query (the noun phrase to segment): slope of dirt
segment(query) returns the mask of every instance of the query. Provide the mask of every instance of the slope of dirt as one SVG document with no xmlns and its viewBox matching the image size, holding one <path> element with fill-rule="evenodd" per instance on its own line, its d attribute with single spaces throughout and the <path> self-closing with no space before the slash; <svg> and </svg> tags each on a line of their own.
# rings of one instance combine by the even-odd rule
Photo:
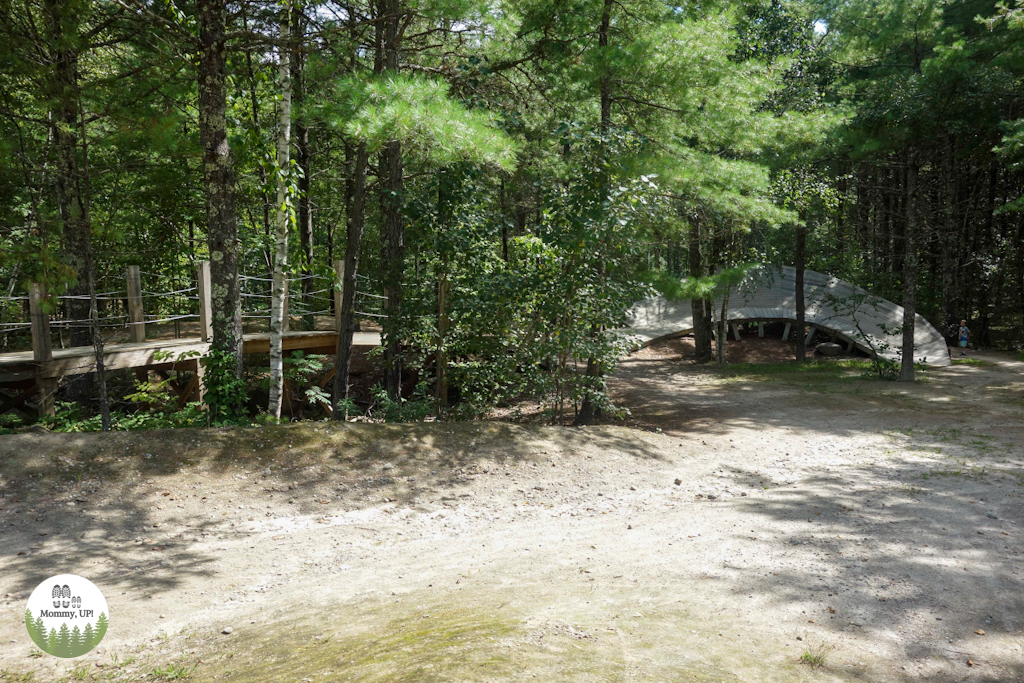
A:
<svg viewBox="0 0 1024 683">
<path fill-rule="evenodd" d="M 843 374 L 752 369 L 724 373 L 642 353 L 623 364 L 609 386 L 631 413 L 626 424 L 577 429 L 497 423 L 389 425 L 308 423 L 274 428 L 75 435 L 25 434 L 0 438 L 0 681 L 38 680 L 162 680 L 185 674 L 198 681 L 874 681 L 1024 681 L 1024 599 L 1020 544 L 1024 514 L 1024 364 L 992 355 L 988 366 L 964 365 L 927 373 L 912 387 Z M 87 576 L 104 591 L 111 609 L 109 632 L 99 649 L 75 661 L 35 656 L 22 622 L 27 596 L 40 580 L 63 571 Z M 800 663 L 803 655 L 824 654 L 823 669 Z"/>
</svg>

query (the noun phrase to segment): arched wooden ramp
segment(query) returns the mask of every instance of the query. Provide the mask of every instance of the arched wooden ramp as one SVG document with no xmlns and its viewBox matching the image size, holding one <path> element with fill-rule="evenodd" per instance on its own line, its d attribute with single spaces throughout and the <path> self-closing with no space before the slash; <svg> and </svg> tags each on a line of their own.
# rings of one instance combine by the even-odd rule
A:
<svg viewBox="0 0 1024 683">
<path fill-rule="evenodd" d="M 896 360 L 901 346 L 903 307 L 873 295 L 852 284 L 815 271 L 805 270 L 805 319 L 813 333 L 819 330 L 829 337 L 833 333 L 869 354 L 877 353 L 884 358 Z M 796 319 L 795 290 L 795 269 L 789 266 L 781 268 L 765 268 L 755 271 L 740 285 L 731 290 L 727 317 L 730 322 L 749 321 L 783 321 L 792 324 Z M 673 301 L 660 296 L 638 302 L 629 313 L 629 332 L 646 345 L 658 339 L 690 333 L 693 328 L 690 300 Z M 938 366 L 951 365 L 945 338 L 926 320 L 917 314 L 915 326 L 915 361 Z M 715 302 L 716 316 L 721 309 L 721 296 Z"/>
</svg>

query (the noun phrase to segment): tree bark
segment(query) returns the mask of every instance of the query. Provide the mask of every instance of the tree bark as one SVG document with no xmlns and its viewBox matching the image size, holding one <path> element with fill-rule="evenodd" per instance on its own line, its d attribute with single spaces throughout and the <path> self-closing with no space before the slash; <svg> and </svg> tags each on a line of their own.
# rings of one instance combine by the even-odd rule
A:
<svg viewBox="0 0 1024 683">
<path fill-rule="evenodd" d="M 289 207 L 290 163 L 291 95 L 292 88 L 290 62 L 290 9 L 287 4 L 281 13 L 278 76 L 280 98 L 277 138 L 277 202 L 274 263 L 270 323 L 270 386 L 268 408 L 269 414 L 276 419 L 280 418 L 284 384 L 282 336 L 284 330 L 285 302 L 287 286 L 286 277 L 290 215 Z"/>
<path fill-rule="evenodd" d="M 716 350 L 716 359 L 718 367 L 723 367 L 726 363 L 726 352 L 728 332 L 728 308 L 730 287 L 726 286 L 723 295 L 722 303 L 717 322 L 715 352 Z"/>
<path fill-rule="evenodd" d="M 805 299 L 804 282 L 805 268 L 806 224 L 801 216 L 801 221 L 796 230 L 795 277 L 796 332 L 796 361 L 801 362 L 806 359 L 806 340 L 804 335 L 805 317 Z"/>
<path fill-rule="evenodd" d="M 79 126 L 78 44 L 79 40 L 77 15 L 67 4 L 58 0 L 46 0 L 47 33 L 51 50 L 48 56 L 52 66 L 51 95 L 53 104 L 51 133 L 56 154 L 55 179 L 58 211 L 63 229 L 64 260 L 75 271 L 76 281 L 68 293 L 74 297 L 67 300 L 68 315 L 71 320 L 88 321 L 90 306 L 86 261 L 91 248 L 91 227 L 87 217 L 86 200 L 83 196 L 79 171 L 77 134 Z M 90 328 L 85 325 L 70 329 L 71 346 L 88 346 L 91 342 Z"/>
<path fill-rule="evenodd" d="M 582 403 L 574 421 L 574 425 L 583 425 L 591 423 L 599 412 L 595 405 L 594 394 L 603 383 L 603 369 L 600 360 L 592 356 L 587 359 L 584 391 Z M 600 129 L 603 135 L 607 134 L 611 126 L 612 76 L 609 69 L 605 64 L 600 77 Z M 608 58 L 605 52 L 609 44 L 610 19 L 612 0 L 605 0 L 598 32 L 598 45 L 604 59 Z M 600 190 L 602 201 L 607 198 L 609 181 L 606 162 L 607 152 L 607 142 L 602 138 L 601 145 L 602 173 Z M 600 331 L 599 325 L 592 325 L 591 336 L 596 338 Z"/>
<path fill-rule="evenodd" d="M 201 144 L 203 151 L 204 185 L 206 198 L 211 279 L 213 332 L 212 351 L 234 355 L 234 377 L 240 380 L 242 372 L 242 332 L 238 266 L 239 248 L 235 207 L 234 167 L 227 132 L 226 0 L 197 0 L 197 20 L 199 27 L 200 48 L 198 58 L 198 119 Z"/>
<path fill-rule="evenodd" d="M 385 388 L 392 399 L 400 398 L 402 367 L 401 327 L 402 301 L 402 277 L 404 269 L 404 219 L 402 206 L 404 197 L 403 155 L 401 141 L 393 140 L 385 144 L 380 157 L 379 167 L 380 185 L 380 202 L 384 231 L 383 247 L 385 314 L 383 334 L 385 373 Z M 383 66 L 385 75 L 397 75 L 399 67 L 399 55 L 401 0 L 381 0 L 383 11 Z"/>
<path fill-rule="evenodd" d="M 697 362 L 707 362 L 712 358 L 711 329 L 711 313 L 708 300 L 703 298 L 691 299 L 691 309 L 693 321 L 693 331 L 695 342 L 695 358 Z M 691 278 L 698 278 L 704 275 L 703 259 L 701 253 L 701 246 L 700 227 L 698 222 L 694 221 L 690 232 L 689 245 L 689 274 Z"/>
<path fill-rule="evenodd" d="M 310 312 L 316 309 L 309 295 L 313 291 L 314 239 L 310 192 L 311 182 L 311 156 L 310 133 L 306 123 L 304 108 L 306 97 L 305 60 L 303 48 L 305 24 L 301 9 L 295 8 L 293 12 L 293 42 L 296 46 L 291 64 L 292 74 L 293 109 L 297 114 L 295 118 L 295 141 L 296 161 L 300 174 L 297 180 L 297 213 L 296 220 L 299 233 L 302 261 L 302 291 L 305 305 Z M 311 313 L 303 317 L 303 328 L 309 330 L 315 329 L 315 318 Z"/>
<path fill-rule="evenodd" d="M 352 342 L 355 330 L 355 301 L 357 285 L 357 274 L 359 255 L 365 220 L 365 210 L 367 197 L 366 186 L 366 175 L 368 160 L 368 154 L 365 143 L 358 145 L 355 156 L 352 189 L 352 201 L 348 212 L 346 249 L 342 284 L 341 323 L 338 339 L 334 381 L 333 402 L 333 420 L 344 420 L 346 416 L 339 408 L 339 404 L 348 397 L 348 380 L 352 351 Z"/>
<path fill-rule="evenodd" d="M 903 276 L 903 305 L 904 311 L 902 331 L 902 351 L 900 381 L 914 381 L 915 376 L 914 363 L 914 349 L 916 302 L 917 259 L 915 244 L 918 225 L 917 208 L 917 197 L 919 169 L 916 150 L 912 147 L 908 152 L 906 195 L 906 223 L 904 243 Z"/>
</svg>

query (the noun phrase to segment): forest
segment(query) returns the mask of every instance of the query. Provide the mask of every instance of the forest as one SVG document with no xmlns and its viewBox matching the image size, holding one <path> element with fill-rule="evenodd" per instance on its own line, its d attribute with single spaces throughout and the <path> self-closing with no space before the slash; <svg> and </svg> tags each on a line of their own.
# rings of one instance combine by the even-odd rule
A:
<svg viewBox="0 0 1024 683">
<path fill-rule="evenodd" d="M 620 330 L 632 303 L 656 293 L 693 302 L 697 358 L 712 360 L 711 300 L 754 264 L 790 265 L 829 273 L 904 306 L 912 346 L 915 311 L 953 341 L 962 318 L 972 330 L 972 345 L 1013 350 L 1024 342 L 1024 243 L 1022 239 L 1024 15 L 1018 6 L 982 0 L 718 0 L 696 4 L 633 0 L 1 0 L 0 22 L 0 342 L 4 353 L 83 347 L 93 354 L 91 370 L 52 381 L 34 409 L 36 379 L 14 375 L 1 396 L 6 428 L 48 413 L 94 425 L 206 424 L 301 415 L 340 418 L 363 414 L 386 419 L 467 418 L 529 398 L 547 407 L 551 419 L 587 423 L 613 410 L 603 381 L 629 347 Z M 157 372 L 104 368 L 104 344 L 208 336 L 208 351 L 160 358 L 172 368 Z M 286 349 L 288 334 L 336 329 L 336 347 L 317 354 Z M 267 350 L 243 354 L 248 333 L 265 333 Z M 355 342 L 366 332 L 380 332 L 381 343 L 368 350 Z M 914 379 L 913 352 L 904 355 L 899 378 Z M 32 324 L 46 318 L 47 340 L 32 336 Z"/>
</svg>

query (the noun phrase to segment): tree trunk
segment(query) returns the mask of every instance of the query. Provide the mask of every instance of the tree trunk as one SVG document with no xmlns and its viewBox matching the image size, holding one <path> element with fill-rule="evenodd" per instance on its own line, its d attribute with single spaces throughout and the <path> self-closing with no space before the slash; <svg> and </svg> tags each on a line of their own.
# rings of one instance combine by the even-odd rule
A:
<svg viewBox="0 0 1024 683">
<path fill-rule="evenodd" d="M 806 224 L 802 219 L 796 230 L 795 281 L 796 331 L 796 360 L 803 362 L 806 358 L 806 340 L 804 335 L 805 317 L 805 295 L 804 282 L 805 268 Z"/>
<path fill-rule="evenodd" d="M 197 0 L 197 20 L 199 27 L 200 48 L 198 58 L 198 122 L 203 153 L 204 187 L 206 196 L 211 282 L 211 301 L 213 332 L 212 351 L 234 356 L 233 376 L 240 381 L 242 373 L 242 336 L 238 265 L 239 248 L 235 207 L 234 169 L 227 133 L 226 0 Z"/>
<path fill-rule="evenodd" d="M 722 367 L 726 364 L 726 352 L 728 332 L 728 308 L 730 287 L 726 286 L 723 295 L 719 318 L 717 322 L 716 339 L 716 346 L 715 344 L 717 366 Z"/>
<path fill-rule="evenodd" d="M 287 287 L 286 275 L 288 251 L 289 215 L 291 102 L 290 39 L 289 21 L 292 16 L 287 3 L 281 13 L 278 76 L 280 97 L 277 139 L 277 204 L 272 294 L 270 324 L 270 386 L 268 408 L 269 414 L 276 419 L 280 418 L 284 384 L 282 336 L 284 330 L 285 302 Z"/>
<path fill-rule="evenodd" d="M 392 140 L 385 144 L 379 161 L 380 191 L 380 202 L 384 225 L 383 244 L 385 315 L 383 334 L 385 373 L 385 388 L 392 399 L 398 399 L 401 393 L 402 355 L 401 339 L 402 277 L 404 269 L 404 224 L 403 209 L 404 187 L 402 146 L 400 141 Z M 382 0 L 383 15 L 383 65 L 385 74 L 398 74 L 399 55 L 401 0 Z"/>
<path fill-rule="evenodd" d="M 76 281 L 68 293 L 74 297 L 67 300 L 68 316 L 71 320 L 88 321 L 90 308 L 86 261 L 91 245 L 91 227 L 86 216 L 86 200 L 82 195 L 79 174 L 77 133 L 79 129 L 78 36 L 77 15 L 68 4 L 57 0 L 47 0 L 45 7 L 52 73 L 50 84 L 53 107 L 51 133 L 56 154 L 55 179 L 57 206 L 63 229 L 64 260 L 75 271 Z M 86 325 L 71 327 L 70 337 L 72 346 L 88 346 L 91 342 L 90 328 Z"/>
<path fill-rule="evenodd" d="M 305 57 L 302 49 L 304 42 L 305 24 L 301 10 L 296 7 L 293 12 L 293 39 L 296 46 L 291 64 L 292 74 L 293 109 L 297 111 L 295 122 L 295 134 L 296 162 L 300 173 L 297 179 L 297 214 L 296 218 L 299 234 L 302 259 L 302 290 L 305 307 L 310 311 L 317 310 L 309 294 L 314 290 L 313 270 L 314 260 L 314 240 L 310 193 L 311 177 L 311 148 L 304 110 L 306 95 L 305 68 Z M 315 316 L 310 313 L 303 317 L 303 329 L 310 330 L 315 329 Z"/>
<path fill-rule="evenodd" d="M 691 308 L 693 323 L 693 331 L 695 342 L 695 358 L 697 362 L 707 362 L 712 358 L 711 329 L 711 318 L 707 299 L 691 299 Z M 701 253 L 700 226 L 695 220 L 690 232 L 689 247 L 689 274 L 691 278 L 698 278 L 704 275 L 703 261 Z"/>
<path fill-rule="evenodd" d="M 582 403 L 574 421 L 574 425 L 583 425 L 591 423 L 597 414 L 593 395 L 603 383 L 603 369 L 599 360 L 591 356 L 587 360 L 584 391 Z M 603 134 L 607 134 L 611 124 L 611 92 L 612 76 L 606 64 L 600 78 L 600 129 Z M 602 59 L 607 59 L 606 52 L 609 42 L 610 20 L 612 0 L 604 0 L 603 9 L 598 34 Z M 607 199 L 609 182 L 606 159 L 607 155 L 606 142 L 602 138 L 601 145 L 602 173 L 600 189 L 602 200 Z M 599 326 L 593 325 L 590 334 L 594 337 L 601 333 Z"/>
<path fill-rule="evenodd" d="M 914 347 L 916 304 L 917 258 L 915 244 L 917 229 L 917 190 L 919 169 L 916 150 L 912 147 L 908 152 L 908 161 L 906 191 L 906 223 L 904 243 L 905 252 L 903 262 L 903 303 L 904 313 L 902 331 L 902 351 L 900 381 L 914 381 Z"/>
<path fill-rule="evenodd" d="M 352 201 L 348 212 L 346 249 L 342 284 L 341 323 L 338 339 L 334 381 L 333 404 L 333 420 L 344 420 L 346 416 L 339 408 L 339 403 L 348 397 L 348 379 L 351 360 L 352 342 L 355 330 L 355 300 L 357 285 L 357 274 L 359 255 L 365 219 L 366 195 L 366 172 L 368 161 L 368 153 L 365 144 L 360 144 L 357 149 L 354 162 L 352 190 Z"/>
</svg>

